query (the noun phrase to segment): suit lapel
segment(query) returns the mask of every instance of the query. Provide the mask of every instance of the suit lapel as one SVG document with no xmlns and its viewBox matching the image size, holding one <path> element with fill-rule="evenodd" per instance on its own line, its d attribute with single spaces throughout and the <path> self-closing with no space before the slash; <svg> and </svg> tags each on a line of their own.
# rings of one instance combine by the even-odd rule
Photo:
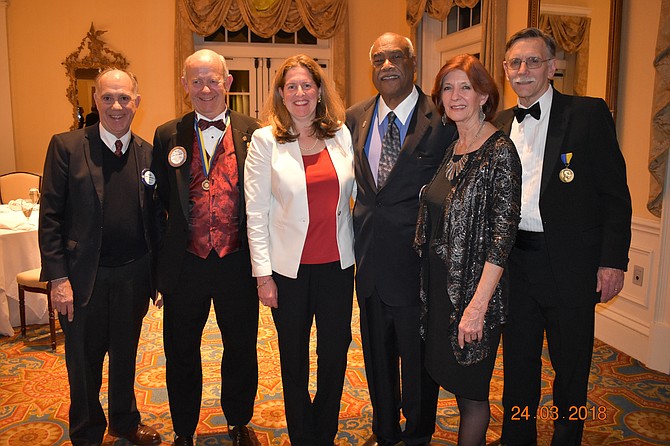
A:
<svg viewBox="0 0 670 446">
<path fill-rule="evenodd" d="M 375 108 L 379 95 L 377 95 L 366 105 L 358 123 L 356 129 L 351 129 L 354 136 L 353 146 L 354 146 L 356 156 L 364 178 L 367 183 L 376 190 L 376 185 L 372 171 L 366 154 L 365 153 L 365 145 L 373 125 L 375 124 L 373 120 Z"/>
<path fill-rule="evenodd" d="M 570 115 L 568 103 L 564 96 L 554 89 L 550 118 L 548 125 L 547 137 L 545 147 L 540 195 L 541 197 L 552 178 L 556 163 L 558 162 L 562 149 L 564 137 L 567 133 L 568 120 Z"/>
<path fill-rule="evenodd" d="M 85 131 L 86 137 L 84 143 L 85 145 L 84 150 L 85 156 L 92 182 L 101 205 L 103 203 L 104 193 L 104 181 L 102 169 L 103 160 L 102 159 L 103 155 L 102 150 L 107 148 L 106 147 L 101 139 L 98 125 L 89 126 Z"/>
<path fill-rule="evenodd" d="M 509 136 L 511 132 L 511 128 L 514 118 L 514 114 L 512 109 L 507 109 L 502 111 L 501 111 L 499 115 L 496 120 L 498 128 L 504 132 L 505 134 Z"/>
<path fill-rule="evenodd" d="M 190 112 L 183 117 L 177 124 L 176 129 L 175 143 L 173 147 L 180 146 L 184 148 L 187 156 L 185 163 L 176 168 L 175 171 L 177 190 L 185 219 L 188 221 L 189 215 L 190 175 L 190 167 L 193 155 L 193 143 L 195 135 L 194 125 L 195 119 L 195 112 Z"/>
<path fill-rule="evenodd" d="M 144 169 L 149 167 L 150 163 L 150 159 L 148 157 L 148 151 L 144 149 L 140 141 L 136 138 L 134 134 L 131 134 L 131 138 L 129 146 L 129 150 L 131 150 L 131 154 L 135 159 L 136 170 L 138 181 L 138 193 L 140 208 L 143 209 L 145 204 L 144 201 L 145 196 L 144 192 L 145 186 L 142 180 L 142 173 Z"/>
<path fill-rule="evenodd" d="M 243 183 L 244 167 L 248 146 L 250 143 L 253 130 L 248 128 L 234 111 L 231 110 L 230 115 L 230 125 L 232 128 L 233 133 L 232 134 L 235 151 L 238 170 L 238 182 L 241 186 Z"/>
<path fill-rule="evenodd" d="M 418 146 L 431 124 L 432 112 L 431 108 L 427 104 L 428 98 L 423 94 L 421 90 L 417 88 L 419 94 L 419 98 L 411 117 L 405 140 L 404 141 L 401 150 L 399 160 L 403 157 L 411 156 Z M 392 169 L 390 176 L 394 174 Z"/>
</svg>

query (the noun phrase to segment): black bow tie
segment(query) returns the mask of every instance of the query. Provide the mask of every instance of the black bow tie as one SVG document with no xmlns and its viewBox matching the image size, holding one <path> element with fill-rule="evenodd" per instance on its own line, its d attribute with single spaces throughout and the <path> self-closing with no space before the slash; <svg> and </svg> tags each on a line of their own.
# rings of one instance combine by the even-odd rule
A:
<svg viewBox="0 0 670 446">
<path fill-rule="evenodd" d="M 217 128 L 222 131 L 225 131 L 226 126 L 225 125 L 224 121 L 221 119 L 214 121 L 210 121 L 203 119 L 199 119 L 197 123 L 199 129 L 203 131 L 213 126 Z"/>
<path fill-rule="evenodd" d="M 539 102 L 526 109 L 515 106 L 513 109 L 517 122 L 521 123 L 524 119 L 526 115 L 530 115 L 537 120 L 539 120 L 541 113 Z"/>
</svg>

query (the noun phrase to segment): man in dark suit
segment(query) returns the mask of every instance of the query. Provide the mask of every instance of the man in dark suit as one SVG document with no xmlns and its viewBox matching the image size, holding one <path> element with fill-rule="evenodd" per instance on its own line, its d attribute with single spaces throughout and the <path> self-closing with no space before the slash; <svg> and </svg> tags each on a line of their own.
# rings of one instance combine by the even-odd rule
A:
<svg viewBox="0 0 670 446">
<path fill-rule="evenodd" d="M 162 235 L 158 263 L 158 288 L 164 299 L 164 340 L 167 386 L 176 445 L 192 445 L 200 410 L 202 387 L 202 370 L 200 352 L 201 335 L 208 317 L 212 300 L 225 351 L 221 363 L 221 404 L 234 445 L 252 445 L 247 425 L 252 416 L 258 378 L 256 347 L 258 320 L 258 303 L 255 281 L 252 277 L 246 231 L 245 206 L 243 192 L 243 168 L 251 133 L 259 126 L 254 119 L 227 109 L 226 99 L 232 80 L 223 57 L 210 50 L 199 50 L 186 59 L 181 81 L 196 110 L 157 128 L 154 140 L 155 147 L 152 171 L 156 174 L 156 191 L 163 208 Z"/>
<path fill-rule="evenodd" d="M 508 266 L 510 276 L 509 315 L 503 334 L 504 376 L 502 443 L 509 445 L 536 445 L 536 429 L 541 379 L 541 356 L 545 331 L 555 376 L 552 403 L 542 412 L 555 421 L 552 445 L 580 445 L 586 413 L 593 413 L 587 405 L 587 390 L 594 336 L 595 304 L 611 300 L 623 287 L 631 234 L 631 202 L 626 180 L 625 163 L 617 142 L 614 122 L 604 101 L 600 99 L 562 95 L 549 84 L 555 72 L 555 43 L 551 37 L 533 27 L 513 35 L 507 44 L 504 66 L 507 78 L 518 97 L 518 106 L 500 113 L 499 121 L 516 145 L 523 165 L 521 224 Z"/>
<path fill-rule="evenodd" d="M 407 445 L 428 444 L 434 431 L 438 388 L 423 366 L 423 342 L 420 336 L 419 259 L 413 247 L 420 189 L 432 179 L 455 132 L 454 127 L 443 124 L 430 98 L 414 85 L 416 59 L 411 41 L 397 34 L 387 33 L 379 37 L 372 46 L 370 56 L 373 68 L 372 79 L 379 94 L 352 107 L 347 111 L 347 124 L 352 133 L 355 156 L 355 169 L 358 191 L 354 212 L 355 250 L 357 266 L 356 288 L 360 311 L 361 329 L 366 372 L 373 410 L 373 436 L 365 444 L 391 445 L 403 440 Z M 400 407 L 407 421 L 403 432 L 399 426 Z"/>
<path fill-rule="evenodd" d="M 43 178 L 39 230 L 39 239 L 42 261 L 41 280 L 50 281 L 53 304 L 65 335 L 65 356 L 70 388 L 69 434 L 73 445 L 101 445 L 107 424 L 99 399 L 105 353 L 109 354 L 109 393 L 108 397 L 109 433 L 139 445 L 160 444 L 161 438 L 153 428 L 142 425 L 134 393 L 136 353 L 143 319 L 148 309 L 149 298 L 155 294 L 151 271 L 155 236 L 152 198 L 154 180 L 148 169 L 151 163 L 151 146 L 129 130 L 140 100 L 136 77 L 127 71 L 111 69 L 102 72 L 96 80 L 95 101 L 100 112 L 100 124 L 53 136 L 47 152 Z"/>
</svg>

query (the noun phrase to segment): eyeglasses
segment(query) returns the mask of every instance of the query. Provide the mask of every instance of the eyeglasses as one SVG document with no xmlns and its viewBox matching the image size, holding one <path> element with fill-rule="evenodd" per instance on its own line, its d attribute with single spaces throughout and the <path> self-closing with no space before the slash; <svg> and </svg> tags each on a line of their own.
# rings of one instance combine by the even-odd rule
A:
<svg viewBox="0 0 670 446">
<path fill-rule="evenodd" d="M 513 70 L 519 70 L 522 63 L 525 63 L 528 69 L 536 69 L 540 67 L 543 63 L 553 59 L 554 58 L 542 59 L 539 57 L 529 57 L 525 59 L 516 58 L 508 60 L 504 62 L 506 67 Z"/>
</svg>

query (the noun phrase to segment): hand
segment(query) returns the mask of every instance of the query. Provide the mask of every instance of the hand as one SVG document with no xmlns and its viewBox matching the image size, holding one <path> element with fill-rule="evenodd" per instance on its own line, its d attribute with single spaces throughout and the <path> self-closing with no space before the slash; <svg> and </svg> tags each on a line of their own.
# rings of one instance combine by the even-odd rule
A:
<svg viewBox="0 0 670 446">
<path fill-rule="evenodd" d="M 600 302 L 605 303 L 609 301 L 622 290 L 624 282 L 624 271 L 620 269 L 605 267 L 599 267 L 597 274 L 597 286 L 596 291 L 601 293 Z"/>
<path fill-rule="evenodd" d="M 260 277 L 257 277 L 258 294 L 260 302 L 264 305 L 273 308 L 278 308 L 278 291 L 275 283 L 271 276 L 264 276 Z"/>
<path fill-rule="evenodd" d="M 154 301 L 154 305 L 159 309 L 161 309 L 162 308 L 164 303 L 163 301 L 163 297 L 162 293 L 158 292 L 157 291 L 156 297 Z"/>
<path fill-rule="evenodd" d="M 467 307 L 464 312 L 458 327 L 458 343 L 461 349 L 464 348 L 465 344 L 480 341 L 483 336 L 484 317 L 486 313 L 486 308 L 479 308 L 473 299 Z"/>
<path fill-rule="evenodd" d="M 73 293 L 69 278 L 64 278 L 62 279 L 58 279 L 51 281 L 51 294 L 52 304 L 56 312 L 61 314 L 67 316 L 69 323 L 73 320 L 74 315 L 73 298 Z"/>
</svg>

